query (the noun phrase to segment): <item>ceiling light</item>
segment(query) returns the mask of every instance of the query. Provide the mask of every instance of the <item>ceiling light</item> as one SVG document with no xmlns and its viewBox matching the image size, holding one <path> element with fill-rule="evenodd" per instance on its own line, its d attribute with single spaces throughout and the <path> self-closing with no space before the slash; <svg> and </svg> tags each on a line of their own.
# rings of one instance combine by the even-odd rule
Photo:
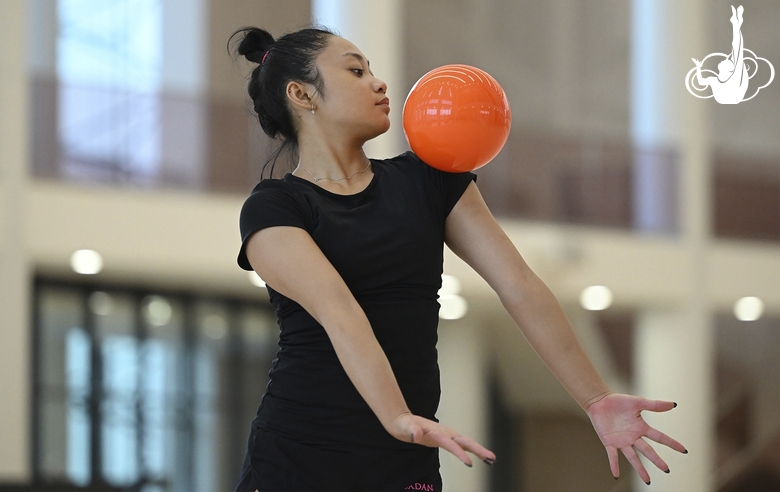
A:
<svg viewBox="0 0 780 492">
<path fill-rule="evenodd" d="M 592 311 L 599 311 L 604 310 L 611 306 L 613 299 L 612 291 L 607 287 L 599 285 L 586 287 L 580 294 L 580 304 L 584 309 Z"/>
<path fill-rule="evenodd" d="M 762 316 L 764 308 L 764 302 L 758 297 L 749 296 L 739 299 L 734 306 L 734 314 L 736 318 L 742 321 L 753 321 L 757 320 Z"/>
<path fill-rule="evenodd" d="M 162 296 L 153 295 L 147 298 L 145 306 L 145 314 L 147 322 L 153 326 L 160 327 L 169 323 L 172 317 L 172 308 L 169 302 Z"/>
<path fill-rule="evenodd" d="M 70 264 L 72 269 L 77 273 L 87 275 L 97 274 L 103 269 L 103 258 L 99 253 L 93 250 L 82 249 L 74 252 L 70 258 Z"/>
</svg>

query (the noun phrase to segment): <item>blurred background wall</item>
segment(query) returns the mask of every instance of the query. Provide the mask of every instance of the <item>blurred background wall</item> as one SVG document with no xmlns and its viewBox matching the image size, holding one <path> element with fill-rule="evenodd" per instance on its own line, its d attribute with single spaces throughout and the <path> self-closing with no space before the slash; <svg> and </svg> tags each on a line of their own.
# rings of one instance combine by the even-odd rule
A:
<svg viewBox="0 0 780 492">
<path fill-rule="evenodd" d="M 486 443 L 500 455 L 496 466 L 467 469 L 442 452 L 442 471 L 447 491 L 780 491 L 780 92 L 776 80 L 749 101 L 729 106 L 691 96 L 683 81 L 695 58 L 731 49 L 730 3 L 720 0 L 527 0 L 285 0 L 121 0 L 0 0 L 0 490 L 232 490 L 243 456 L 245 440 L 275 352 L 277 330 L 265 289 L 236 266 L 238 212 L 273 147 L 252 118 L 244 91 L 250 67 L 227 54 L 227 39 L 239 27 L 256 24 L 277 35 L 318 21 L 335 28 L 366 52 L 377 75 L 387 80 L 395 119 L 413 83 L 429 69 L 448 63 L 469 63 L 490 72 L 504 87 L 513 110 L 513 127 L 503 152 L 478 173 L 482 195 L 529 263 L 556 293 L 594 363 L 613 389 L 679 402 L 677 410 L 647 419 L 684 443 L 691 453 L 684 457 L 662 449 L 672 474 L 651 470 L 652 486 L 642 484 L 625 461 L 618 482 L 611 477 L 605 454 L 586 417 L 534 354 L 484 281 L 447 251 L 446 274 L 439 347 L 444 392 L 439 418 Z M 780 4 L 772 0 L 746 0 L 742 31 L 746 47 L 780 68 Z M 367 148 L 372 156 L 385 157 L 406 149 L 397 118 L 393 130 Z M 451 312 L 449 302 L 456 293 L 466 302 L 467 311 Z M 761 65 L 754 80 L 766 82 L 770 73 Z"/>
</svg>

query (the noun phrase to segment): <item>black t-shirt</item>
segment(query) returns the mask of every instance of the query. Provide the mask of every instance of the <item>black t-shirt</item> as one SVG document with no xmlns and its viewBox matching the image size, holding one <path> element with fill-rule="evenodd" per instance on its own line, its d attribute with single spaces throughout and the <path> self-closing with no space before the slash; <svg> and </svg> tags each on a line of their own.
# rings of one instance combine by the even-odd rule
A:
<svg viewBox="0 0 780 492">
<path fill-rule="evenodd" d="M 272 226 L 293 226 L 306 230 L 341 276 L 366 314 L 377 339 L 388 358 L 406 402 L 413 413 L 434 420 L 440 397 L 439 373 L 436 349 L 438 317 L 437 292 L 441 285 L 445 219 L 475 175 L 470 173 L 455 174 L 439 171 L 425 164 L 410 151 L 392 159 L 371 161 L 374 174 L 370 183 L 363 191 L 353 195 L 337 195 L 292 174 L 260 182 L 243 205 L 240 218 L 240 227 L 243 244 L 255 231 Z M 267 286 L 280 326 L 279 351 L 271 369 L 269 383 L 258 413 L 258 421 L 262 427 L 295 439 L 319 442 L 353 444 L 390 448 L 411 446 L 395 439 L 386 432 L 343 370 L 325 330 L 298 304 Z M 243 269 L 251 270 L 242 245 L 237 262 Z"/>
</svg>

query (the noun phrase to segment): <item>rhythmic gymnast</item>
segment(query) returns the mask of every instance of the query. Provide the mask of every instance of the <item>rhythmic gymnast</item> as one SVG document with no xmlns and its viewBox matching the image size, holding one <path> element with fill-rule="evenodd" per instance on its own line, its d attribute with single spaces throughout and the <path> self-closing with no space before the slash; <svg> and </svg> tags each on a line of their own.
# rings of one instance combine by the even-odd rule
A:
<svg viewBox="0 0 780 492">
<path fill-rule="evenodd" d="M 385 160 L 367 159 L 362 145 L 389 129 L 390 104 L 385 83 L 374 75 L 365 54 L 352 43 L 324 29 L 305 29 L 274 39 L 267 31 L 249 27 L 237 32 L 237 53 L 255 64 L 247 89 L 263 132 L 281 143 L 277 154 L 290 150 L 297 158 L 297 167 L 282 177 L 261 180 L 244 204 L 240 217 L 242 244 L 238 259 L 240 267 L 257 272 L 266 282 L 280 325 L 279 351 L 270 371 L 270 380 L 251 428 L 246 457 L 237 487 L 238 491 L 293 490 L 441 490 L 438 449 L 443 448 L 471 467 L 473 455 L 490 466 L 497 460 L 494 452 L 436 419 L 440 390 L 436 343 L 444 244 L 486 279 L 537 353 L 587 414 L 606 449 L 612 474 L 619 477 L 618 450 L 622 451 L 646 483 L 651 480 L 637 453 L 642 454 L 663 471 L 670 469 L 645 438 L 686 453 L 682 444 L 646 424 L 641 411 L 669 411 L 675 403 L 612 393 L 591 364 L 552 292 L 531 270 L 488 210 L 471 173 L 447 173 L 431 168 L 410 152 Z"/>
</svg>

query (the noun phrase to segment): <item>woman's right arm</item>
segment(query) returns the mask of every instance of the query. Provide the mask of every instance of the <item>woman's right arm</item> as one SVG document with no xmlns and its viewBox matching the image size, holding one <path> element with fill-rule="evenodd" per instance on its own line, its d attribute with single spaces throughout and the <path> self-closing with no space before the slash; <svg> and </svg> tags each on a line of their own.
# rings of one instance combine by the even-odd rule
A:
<svg viewBox="0 0 780 492">
<path fill-rule="evenodd" d="M 377 340 L 364 312 L 341 277 L 307 232 L 300 228 L 281 226 L 263 229 L 253 234 L 246 243 L 246 253 L 252 267 L 268 285 L 281 294 L 297 302 L 324 328 L 347 375 L 388 432 L 399 440 L 448 449 L 470 467 L 471 462 L 463 449 L 473 452 L 483 460 L 495 459 L 495 455 L 467 437 L 460 436 L 445 426 L 411 414 L 398 385 L 388 360 Z"/>
</svg>

